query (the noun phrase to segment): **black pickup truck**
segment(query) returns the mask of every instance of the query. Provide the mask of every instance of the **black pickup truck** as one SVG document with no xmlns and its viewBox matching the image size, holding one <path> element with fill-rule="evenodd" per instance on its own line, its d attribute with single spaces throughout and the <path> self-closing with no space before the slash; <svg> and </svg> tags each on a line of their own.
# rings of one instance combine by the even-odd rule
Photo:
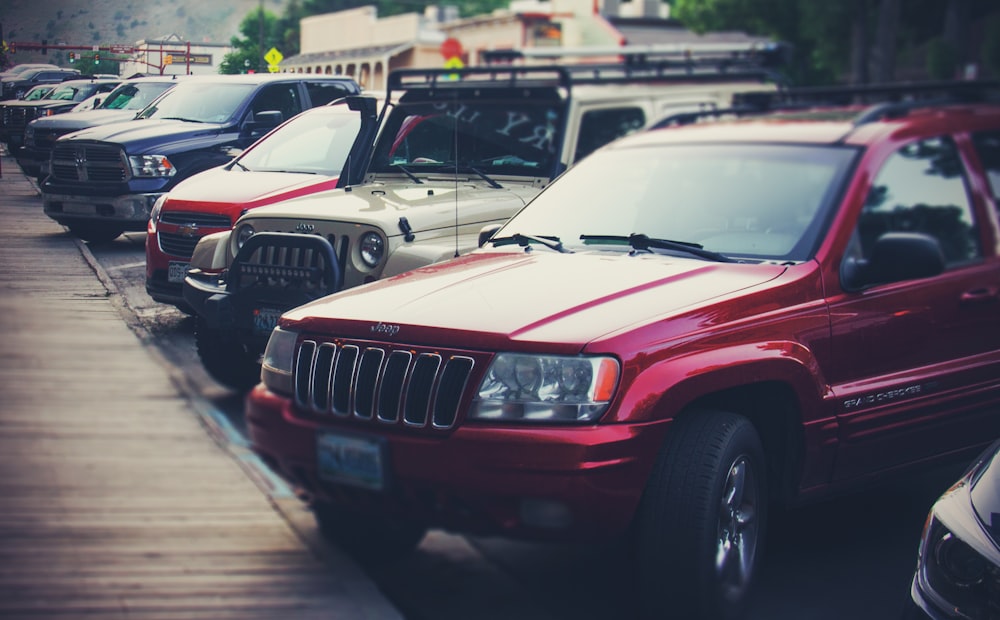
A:
<svg viewBox="0 0 1000 620">
<path fill-rule="evenodd" d="M 286 119 L 302 111 L 360 91 L 358 84 L 349 77 L 305 74 L 251 74 L 188 77 L 140 112 L 134 120 L 95 127 L 64 136 L 53 147 L 48 176 L 41 186 L 44 213 L 89 242 L 108 242 L 124 232 L 145 230 L 152 205 L 157 198 L 189 176 L 223 164 Z"/>
</svg>

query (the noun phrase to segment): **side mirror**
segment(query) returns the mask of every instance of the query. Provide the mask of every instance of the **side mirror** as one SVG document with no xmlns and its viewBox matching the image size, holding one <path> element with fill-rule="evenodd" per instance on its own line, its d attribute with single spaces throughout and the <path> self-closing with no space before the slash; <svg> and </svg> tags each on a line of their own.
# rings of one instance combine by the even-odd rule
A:
<svg viewBox="0 0 1000 620">
<path fill-rule="evenodd" d="M 847 290 L 858 290 L 870 285 L 930 277 L 940 274 L 945 270 L 945 259 L 938 239 L 926 234 L 919 233 L 889 232 L 879 237 L 875 243 L 870 258 L 866 260 L 846 260 L 842 266 L 840 279 Z"/>
<path fill-rule="evenodd" d="M 498 224 L 492 224 L 483 227 L 479 232 L 478 243 L 478 247 L 483 247 L 495 234 L 503 225 Z"/>
<path fill-rule="evenodd" d="M 251 121 L 247 124 L 247 128 L 251 131 L 267 131 L 276 127 L 283 121 L 283 116 L 281 112 L 276 110 L 268 110 L 255 113 Z"/>
</svg>

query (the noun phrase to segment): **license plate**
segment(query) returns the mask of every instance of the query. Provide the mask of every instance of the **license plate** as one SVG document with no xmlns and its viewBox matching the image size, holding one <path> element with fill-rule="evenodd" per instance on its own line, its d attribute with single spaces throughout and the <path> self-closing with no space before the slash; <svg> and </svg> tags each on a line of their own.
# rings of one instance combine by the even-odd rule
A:
<svg viewBox="0 0 1000 620">
<path fill-rule="evenodd" d="M 171 261 L 168 266 L 168 282 L 173 283 L 181 283 L 183 282 L 189 268 L 189 263 L 185 262 Z"/>
<path fill-rule="evenodd" d="M 377 439 L 320 432 L 317 439 L 317 459 L 320 478 L 324 480 L 373 490 L 383 490 L 385 485 L 383 443 Z"/>
<path fill-rule="evenodd" d="M 278 320 L 282 313 L 282 310 L 271 308 L 258 308 L 253 310 L 253 324 L 255 332 L 261 334 L 269 334 L 277 324 Z"/>
</svg>

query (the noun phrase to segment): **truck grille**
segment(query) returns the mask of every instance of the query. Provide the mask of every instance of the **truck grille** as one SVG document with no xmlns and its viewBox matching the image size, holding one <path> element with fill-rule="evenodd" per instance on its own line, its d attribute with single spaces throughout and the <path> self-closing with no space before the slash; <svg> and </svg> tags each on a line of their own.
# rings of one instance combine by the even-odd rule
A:
<svg viewBox="0 0 1000 620">
<path fill-rule="evenodd" d="M 161 250 L 169 255 L 186 258 L 190 258 L 193 254 L 194 249 L 200 239 L 207 234 L 232 229 L 232 222 L 228 216 L 218 214 L 177 211 L 163 211 L 160 217 L 160 224 L 184 227 L 185 232 L 159 229 L 157 236 Z"/>
<path fill-rule="evenodd" d="M 54 179 L 65 181 L 92 183 L 118 183 L 127 181 L 130 175 L 126 157 L 121 148 L 113 145 L 97 143 L 74 142 L 63 144 L 57 143 L 53 150 L 51 174 Z"/>
<path fill-rule="evenodd" d="M 6 109 L 8 113 L 4 125 L 7 130 L 18 132 L 23 131 L 28 121 L 33 120 L 34 114 L 29 115 L 28 110 L 24 107 L 10 107 Z"/>
<path fill-rule="evenodd" d="M 76 129 L 40 130 L 36 129 L 32 140 L 26 140 L 26 144 L 44 149 L 52 149 L 57 139 L 63 135 Z"/>
<path fill-rule="evenodd" d="M 304 340 L 299 347 L 294 368 L 295 401 L 299 407 L 315 413 L 359 420 L 446 431 L 454 426 L 461 401 L 474 365 L 473 358 L 461 355 L 443 356 L 437 353 L 417 353 L 409 349 L 391 349 L 380 346 L 362 346 L 351 344 L 320 343 L 313 340 Z"/>
</svg>

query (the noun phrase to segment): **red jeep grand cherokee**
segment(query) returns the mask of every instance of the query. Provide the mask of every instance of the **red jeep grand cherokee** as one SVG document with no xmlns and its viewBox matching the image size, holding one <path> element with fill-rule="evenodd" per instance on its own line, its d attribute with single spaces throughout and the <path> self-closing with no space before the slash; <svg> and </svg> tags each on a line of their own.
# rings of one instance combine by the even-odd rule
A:
<svg viewBox="0 0 1000 620">
<path fill-rule="evenodd" d="M 970 457 L 1000 435 L 1000 243 L 997 202 L 1000 185 L 1000 104 L 968 103 L 979 84 L 949 89 L 956 104 L 916 100 L 857 106 L 789 109 L 782 113 L 703 122 L 633 135 L 596 152 L 565 173 L 471 254 L 317 300 L 285 313 L 267 345 L 261 383 L 248 395 L 246 416 L 254 450 L 311 498 L 321 530 L 365 553 L 398 552 L 414 546 L 428 527 L 547 540 L 619 538 L 633 545 L 639 606 L 646 617 L 727 618 L 743 606 L 760 560 L 769 504 L 801 501 L 851 489 L 932 460 Z"/>
</svg>

